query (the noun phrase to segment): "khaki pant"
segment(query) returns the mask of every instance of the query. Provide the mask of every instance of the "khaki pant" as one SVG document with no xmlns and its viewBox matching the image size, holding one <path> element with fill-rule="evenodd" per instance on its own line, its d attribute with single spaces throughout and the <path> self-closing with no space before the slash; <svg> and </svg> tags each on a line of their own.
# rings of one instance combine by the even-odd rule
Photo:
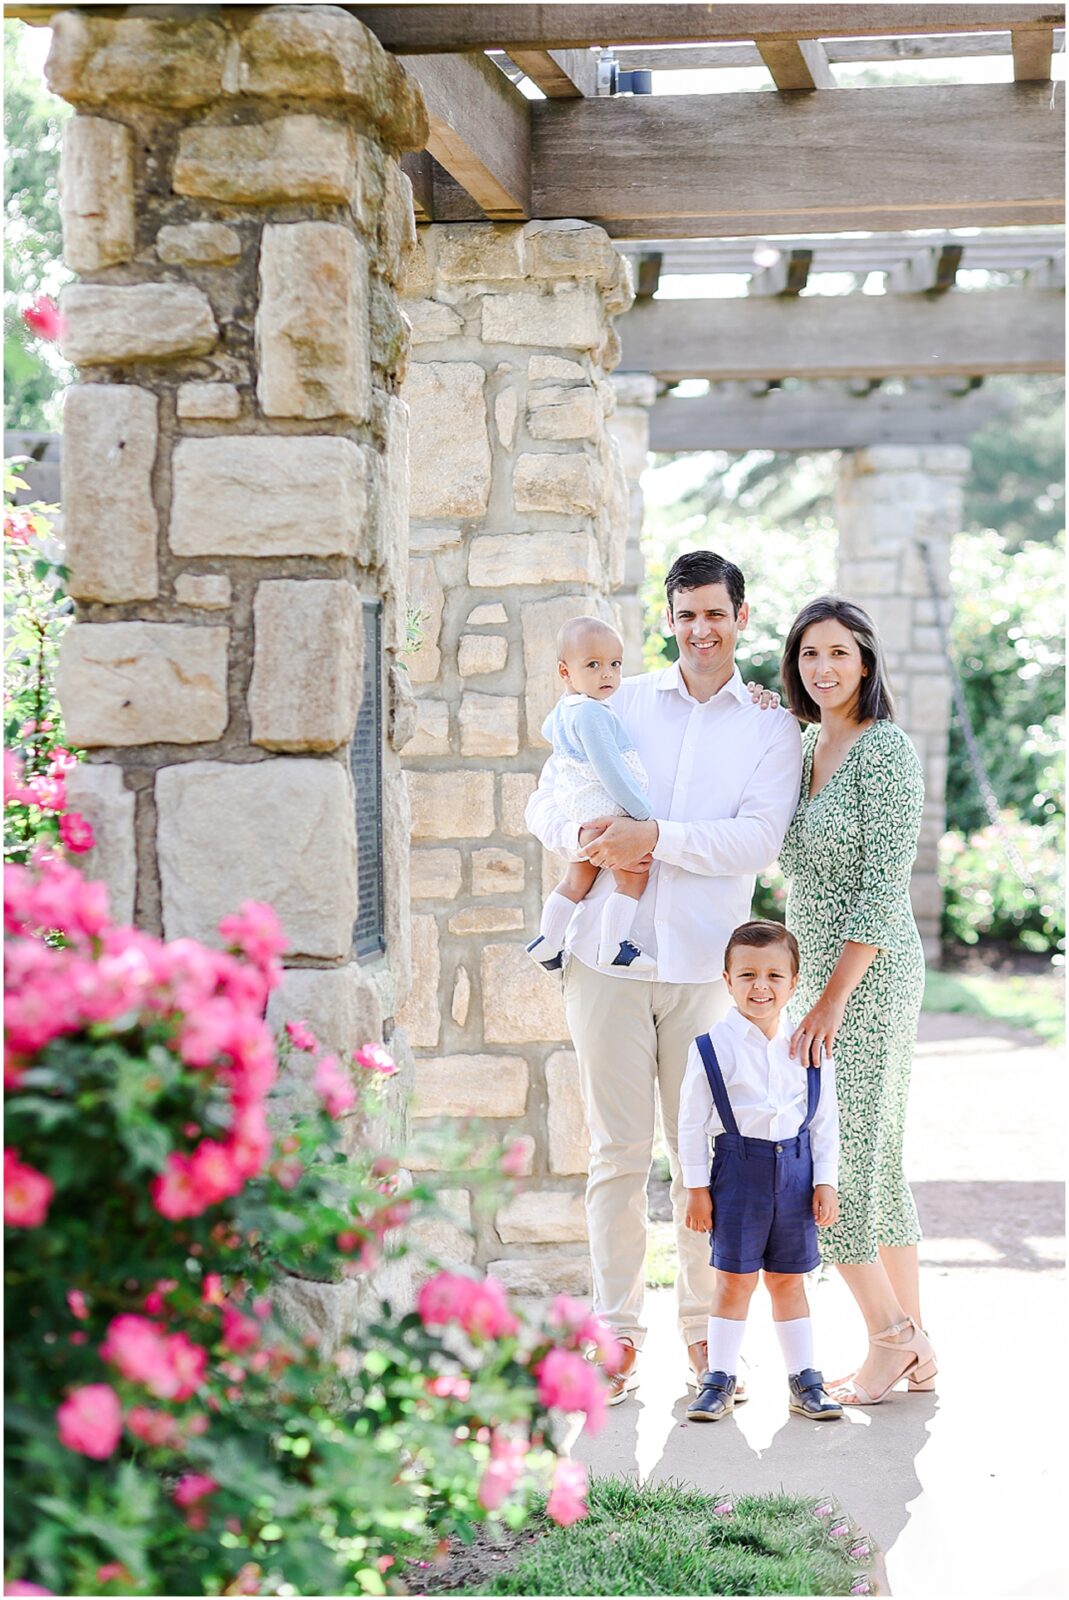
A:
<svg viewBox="0 0 1069 1600">
<path fill-rule="evenodd" d="M 685 1196 L 677 1152 L 679 1098 L 691 1041 L 725 1015 L 731 1001 L 724 983 L 674 984 L 621 979 L 591 968 L 572 956 L 565 963 L 564 992 L 567 1020 L 577 1054 L 581 1089 L 590 1129 L 591 1151 L 586 1203 L 591 1252 L 595 1309 L 617 1335 L 627 1335 L 640 1348 L 646 1330 L 642 1321 L 647 1220 L 647 1184 L 652 1158 L 657 1093 L 671 1170 L 671 1196 L 679 1260 L 676 1291 L 680 1329 L 686 1344 L 705 1337 L 714 1281 L 707 1236 L 684 1229 Z"/>
</svg>

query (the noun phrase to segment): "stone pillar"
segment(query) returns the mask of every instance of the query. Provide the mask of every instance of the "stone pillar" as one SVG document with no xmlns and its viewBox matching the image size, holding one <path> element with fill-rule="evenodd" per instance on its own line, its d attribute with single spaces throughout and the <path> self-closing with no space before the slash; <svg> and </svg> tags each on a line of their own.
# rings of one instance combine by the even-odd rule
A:
<svg viewBox="0 0 1069 1600">
<path fill-rule="evenodd" d="M 860 604 L 873 616 L 884 644 L 898 719 L 918 748 L 925 774 L 926 802 L 912 887 L 913 906 L 928 959 L 939 956 L 942 897 L 938 879 L 938 843 L 945 829 L 945 797 L 951 685 L 937 626 L 937 605 L 950 619 L 950 542 L 961 527 L 963 487 L 971 456 L 964 445 L 896 446 L 888 444 L 843 454 L 837 491 L 839 534 L 838 592 Z M 934 600 L 921 545 L 927 545 L 939 598 Z"/>
<path fill-rule="evenodd" d="M 87 869 L 108 879 L 116 908 L 156 934 L 217 942 L 216 922 L 247 898 L 272 903 L 289 938 L 286 982 L 272 1000 L 272 1020 L 304 1015 L 329 1047 L 343 1050 L 382 1036 L 405 1049 L 391 1022 L 410 986 L 407 799 L 397 749 L 407 735 L 403 577 L 407 535 L 406 408 L 400 398 L 408 335 L 395 290 L 415 240 L 410 188 L 398 156 L 427 137 L 420 93 L 364 26 L 338 7 L 207 8 L 200 16 L 112 18 L 72 10 L 57 15 L 46 73 L 52 90 L 74 104 L 61 167 L 65 258 L 83 277 L 63 294 L 64 352 L 81 370 L 66 402 L 63 459 L 65 529 L 77 616 L 63 643 L 58 680 L 70 742 L 90 752 L 70 787 L 101 841 Z M 366 772 L 380 744 L 382 947 L 357 960 L 358 874 L 373 880 L 379 817 L 352 749 L 364 687 L 374 695 L 380 642 L 384 738 L 370 725 Z M 355 1302 L 355 1285 L 305 1287 L 324 1331 L 341 1334 Z"/>
<path fill-rule="evenodd" d="M 642 671 L 644 640 L 644 618 L 641 588 L 646 573 L 641 538 L 644 505 L 640 479 L 647 466 L 649 447 L 649 412 L 656 398 L 657 382 L 651 374 L 626 373 L 615 376 L 612 381 L 616 403 L 609 425 L 610 433 L 620 447 L 629 493 L 629 518 L 622 587 L 615 597 L 621 615 L 625 649 L 625 671 L 633 673 Z"/>
<path fill-rule="evenodd" d="M 543 892 L 561 870 L 527 833 L 522 814 L 548 750 L 540 727 L 557 696 L 554 639 L 565 618 L 591 612 L 622 622 L 611 596 L 624 584 L 629 494 L 619 450 L 605 422 L 615 400 L 607 376 L 620 353 L 611 318 L 632 302 L 627 267 L 601 228 L 569 221 L 424 227 L 404 284 L 415 349 L 404 392 L 411 408 L 411 605 L 420 614 L 421 643 L 409 662 L 417 699 L 417 736 L 404 752 L 412 806 L 412 876 L 415 989 L 401 1018 L 417 1051 L 415 1125 L 440 1147 L 451 1118 L 486 1118 L 486 1133 L 523 1137 L 531 1185 L 477 1231 L 477 1258 L 519 1292 L 582 1291 L 589 1281 L 582 1193 L 587 1147 L 558 979 L 539 972 L 523 950 L 537 929 Z"/>
</svg>

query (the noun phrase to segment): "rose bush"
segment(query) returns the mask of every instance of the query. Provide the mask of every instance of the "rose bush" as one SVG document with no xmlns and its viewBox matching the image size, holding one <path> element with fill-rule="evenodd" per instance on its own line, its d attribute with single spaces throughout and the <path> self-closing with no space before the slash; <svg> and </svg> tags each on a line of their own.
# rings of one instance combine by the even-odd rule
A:
<svg viewBox="0 0 1069 1600">
<path fill-rule="evenodd" d="M 422 1284 L 414 1310 L 391 1308 L 368 1288 L 366 1325 L 335 1345 L 296 1335 L 283 1318 L 280 1285 L 365 1279 L 383 1255 L 403 1249 L 406 1224 L 435 1205 L 428 1183 L 403 1189 L 394 1159 L 342 1150 L 346 1120 L 365 1116 L 395 1065 L 384 1045 L 373 1041 L 347 1059 L 322 1051 L 308 1024 L 294 1023 L 276 1044 L 263 1018 L 285 940 L 269 907 L 248 904 L 221 924 L 222 950 L 181 939 L 167 944 L 110 920 L 103 886 L 85 880 L 57 850 L 38 847 L 27 864 L 11 866 L 6 887 L 5 1188 L 7 1351 L 6 1592 L 79 1594 L 403 1593 L 402 1562 L 488 1518 L 523 1523 L 531 1493 L 549 1491 L 549 1513 L 565 1524 L 585 1513 L 583 1469 L 556 1457 L 564 1407 L 601 1421 L 604 1384 L 583 1353 L 594 1349 L 611 1365 L 619 1351 L 582 1306 L 561 1297 L 543 1323 L 520 1316 L 497 1281 L 439 1271 Z M 296 1123 L 280 1113 L 279 1066 L 288 1082 L 312 1085 L 319 1109 Z"/>
</svg>

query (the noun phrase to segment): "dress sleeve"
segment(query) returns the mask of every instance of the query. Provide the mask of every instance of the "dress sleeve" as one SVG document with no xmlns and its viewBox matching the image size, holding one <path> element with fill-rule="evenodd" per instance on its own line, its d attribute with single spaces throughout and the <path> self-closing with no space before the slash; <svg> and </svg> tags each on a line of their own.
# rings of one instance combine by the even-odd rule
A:
<svg viewBox="0 0 1069 1600">
<path fill-rule="evenodd" d="M 636 786 L 633 778 L 624 764 L 615 733 L 612 713 L 596 702 L 589 700 L 576 708 L 572 735 L 578 739 L 600 782 L 612 798 L 632 819 L 645 821 L 653 815 L 647 797 Z"/>
<path fill-rule="evenodd" d="M 861 890 L 845 928 L 845 940 L 880 948 L 893 948 L 897 942 L 903 908 L 908 904 L 910 877 L 918 843 L 924 795 L 922 767 L 914 747 L 905 735 L 895 728 L 893 737 L 869 737 L 860 753 L 857 794 L 863 853 Z"/>
</svg>

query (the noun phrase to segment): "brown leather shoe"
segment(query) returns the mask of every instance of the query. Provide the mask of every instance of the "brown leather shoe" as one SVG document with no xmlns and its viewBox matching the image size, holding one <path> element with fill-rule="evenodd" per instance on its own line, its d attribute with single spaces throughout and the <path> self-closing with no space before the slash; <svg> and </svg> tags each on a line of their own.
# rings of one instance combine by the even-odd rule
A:
<svg viewBox="0 0 1069 1600">
<path fill-rule="evenodd" d="M 619 1341 L 623 1350 L 623 1359 L 620 1369 L 614 1373 L 606 1374 L 609 1386 L 607 1405 L 612 1406 L 622 1403 L 629 1395 L 637 1390 L 640 1381 L 637 1366 L 637 1351 L 631 1340 L 620 1336 Z"/>
<path fill-rule="evenodd" d="M 708 1341 L 700 1340 L 688 1345 L 688 1355 L 690 1366 L 688 1381 L 689 1386 L 700 1390 L 702 1376 L 708 1368 Z M 734 1404 L 744 1403 L 748 1398 L 745 1381 L 740 1375 L 736 1381 Z"/>
</svg>

